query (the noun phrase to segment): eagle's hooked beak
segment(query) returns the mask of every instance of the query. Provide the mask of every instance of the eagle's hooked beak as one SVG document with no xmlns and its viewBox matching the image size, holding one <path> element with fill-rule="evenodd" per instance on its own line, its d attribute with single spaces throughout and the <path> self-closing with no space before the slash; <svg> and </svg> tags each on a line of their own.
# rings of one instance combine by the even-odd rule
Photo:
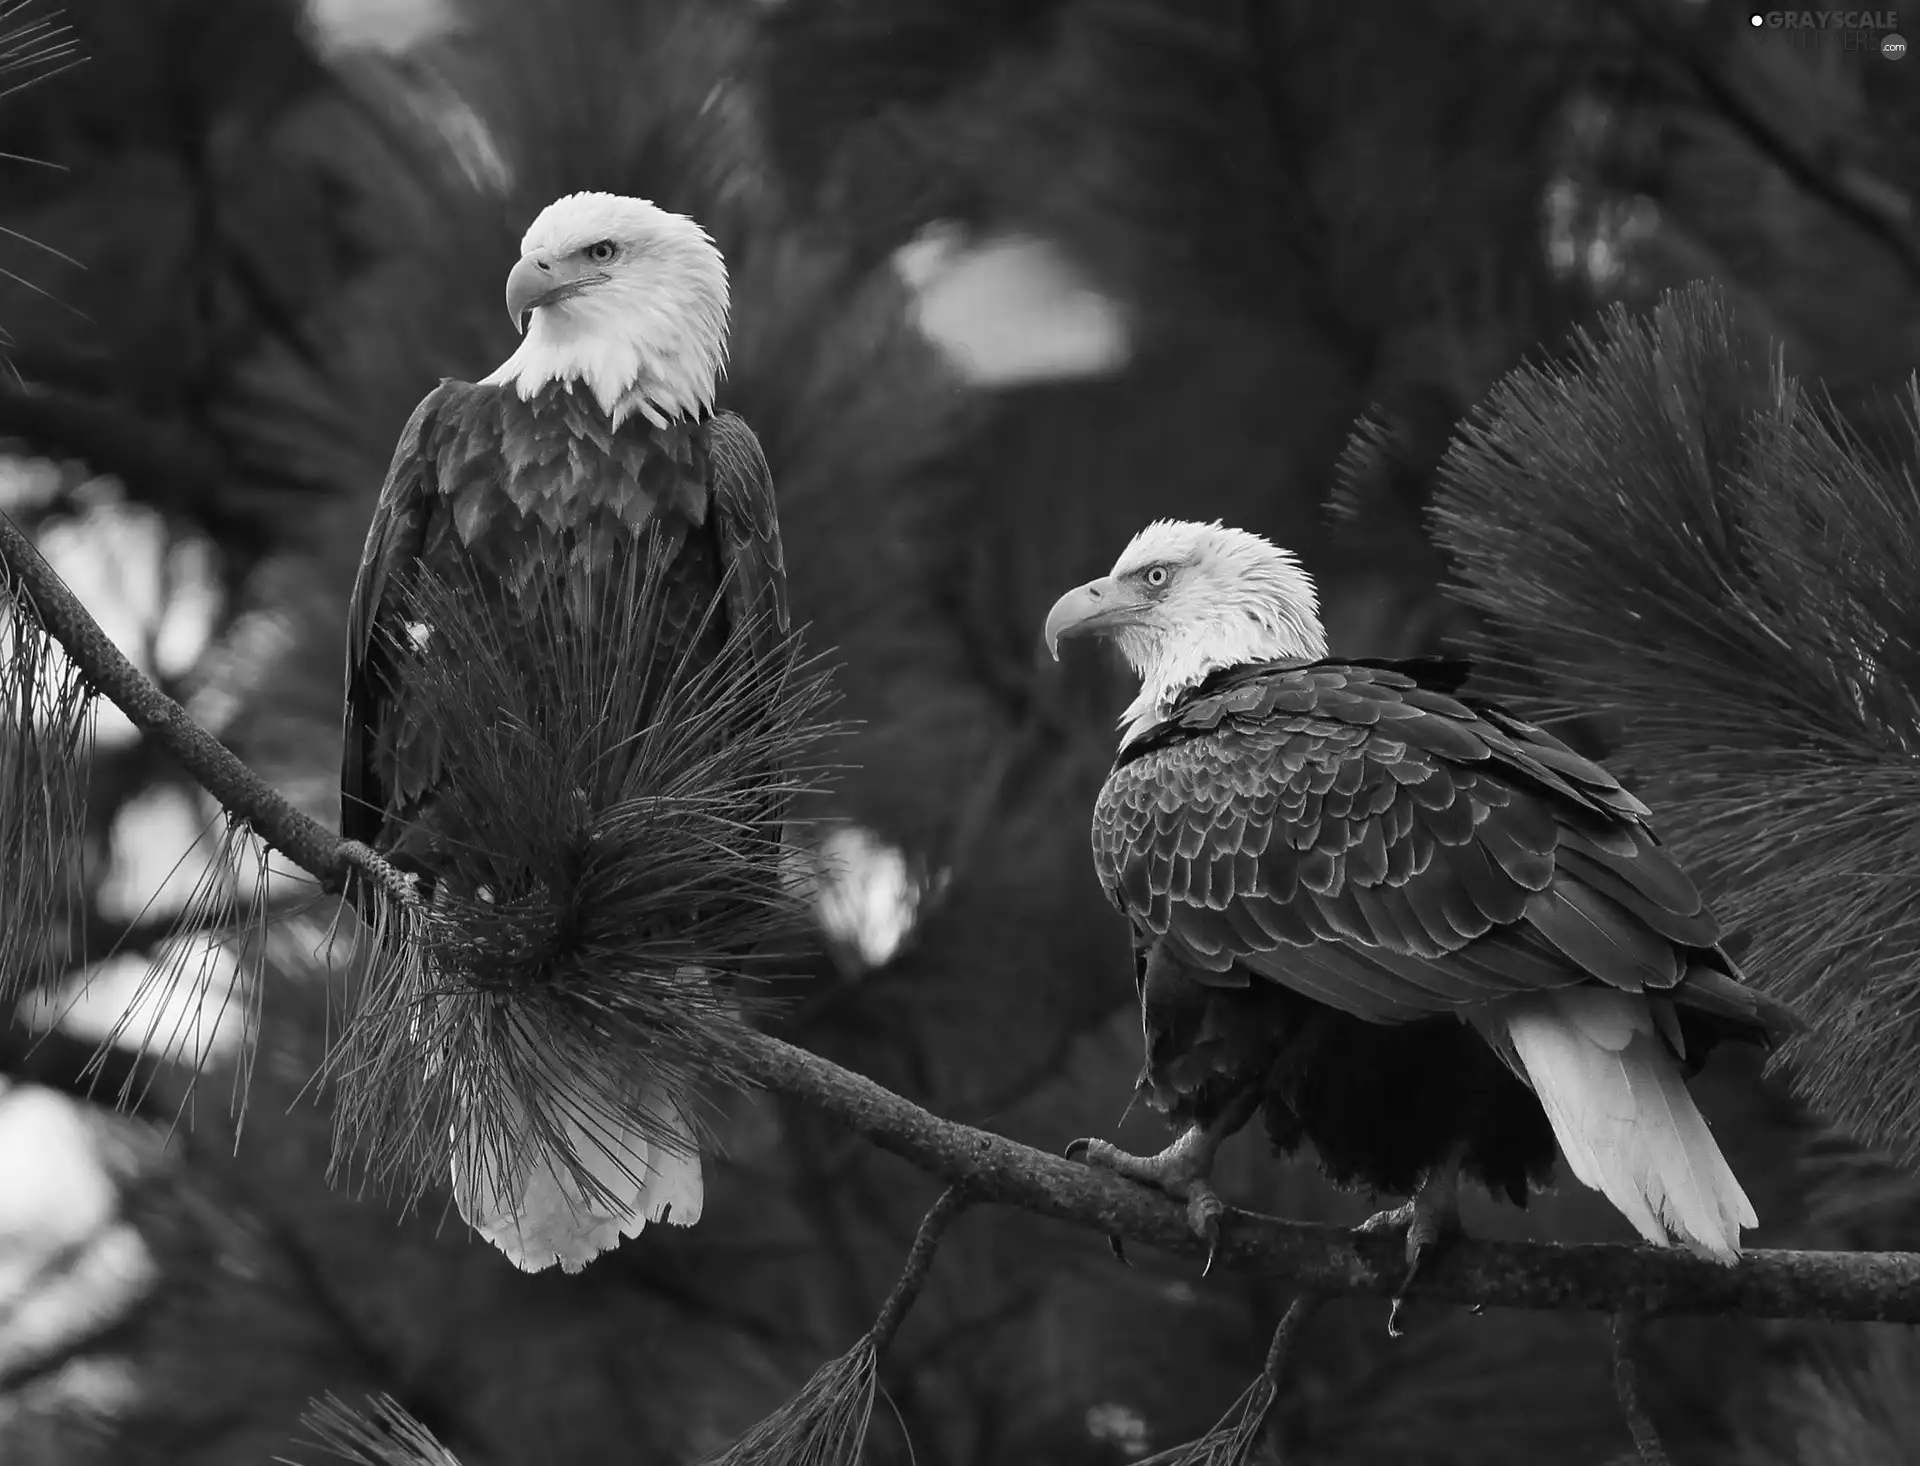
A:
<svg viewBox="0 0 1920 1466">
<path fill-rule="evenodd" d="M 1103 576 L 1067 592 L 1055 602 L 1045 621 L 1044 636 L 1050 653 L 1057 662 L 1059 642 L 1070 636 L 1095 634 L 1137 622 L 1147 602 L 1140 590 L 1111 576 Z"/>
<path fill-rule="evenodd" d="M 534 309 L 566 299 L 605 277 L 602 273 L 583 266 L 579 261 L 571 259 L 554 260 L 546 250 L 536 250 L 520 259 L 509 273 L 506 289 L 507 310 L 517 332 L 524 334 L 529 316 Z"/>
</svg>

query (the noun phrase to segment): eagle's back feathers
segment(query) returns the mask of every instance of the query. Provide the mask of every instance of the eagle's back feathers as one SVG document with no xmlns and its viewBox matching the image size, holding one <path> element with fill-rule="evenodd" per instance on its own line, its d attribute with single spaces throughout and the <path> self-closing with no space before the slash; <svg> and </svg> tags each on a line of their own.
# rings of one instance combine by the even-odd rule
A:
<svg viewBox="0 0 1920 1466">
<path fill-rule="evenodd" d="M 1744 987 L 1702 895 L 1649 829 L 1647 809 L 1603 769 L 1538 728 L 1460 691 L 1463 664 L 1325 662 L 1250 666 L 1217 675 L 1185 697 L 1164 722 L 1123 751 L 1095 807 L 1095 863 L 1108 894 L 1144 931 L 1171 941 L 1197 977 L 1231 986 L 1262 976 L 1372 1023 L 1395 1023 L 1466 1010 L 1501 997 L 1583 983 L 1662 993 L 1721 1022 L 1763 1037 L 1782 1020 L 1768 1001 Z"/>
</svg>

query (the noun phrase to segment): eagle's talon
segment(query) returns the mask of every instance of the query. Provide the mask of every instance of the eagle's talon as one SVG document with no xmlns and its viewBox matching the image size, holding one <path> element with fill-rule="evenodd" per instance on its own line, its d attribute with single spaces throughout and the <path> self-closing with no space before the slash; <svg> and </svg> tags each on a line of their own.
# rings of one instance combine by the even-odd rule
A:
<svg viewBox="0 0 1920 1466">
<path fill-rule="evenodd" d="M 1207 1244 L 1207 1257 L 1201 1275 L 1203 1279 L 1210 1275 L 1221 1248 L 1225 1207 L 1208 1181 L 1196 1179 L 1190 1183 L 1187 1213 L 1189 1225 L 1199 1239 Z"/>
<path fill-rule="evenodd" d="M 1156 1190 L 1175 1201 L 1185 1203 L 1188 1224 L 1194 1235 L 1208 1247 L 1202 1278 L 1210 1274 L 1222 1246 L 1222 1224 L 1226 1209 L 1207 1179 L 1224 1127 L 1213 1130 L 1196 1125 L 1158 1154 L 1143 1157 L 1130 1154 L 1109 1143 L 1095 1139 L 1079 1139 L 1067 1146 L 1066 1155 Z M 1114 1251 L 1125 1260 L 1123 1251 L 1117 1244 Z M 1240 1116 L 1230 1122 L 1237 1126 Z"/>
<path fill-rule="evenodd" d="M 1115 1163 L 1136 1160 L 1109 1143 L 1092 1138 L 1083 1137 L 1070 1141 L 1063 1152 L 1066 1159 L 1111 1170 L 1123 1175 L 1128 1173 Z M 1110 1234 L 1107 1239 L 1109 1247 L 1116 1259 L 1124 1265 L 1131 1266 L 1122 1237 Z"/>
<path fill-rule="evenodd" d="M 1403 1291 L 1410 1286 L 1426 1261 L 1435 1253 L 1449 1230 L 1458 1232 L 1457 1219 L 1449 1229 L 1446 1219 L 1429 1212 L 1418 1212 L 1408 1230 L 1406 1249 L 1407 1272 L 1403 1284 Z"/>
<path fill-rule="evenodd" d="M 1417 1216 L 1413 1225 L 1409 1227 L 1406 1251 L 1406 1269 L 1398 1289 L 1391 1300 L 1388 1324 L 1389 1338 L 1402 1338 L 1405 1332 L 1401 1322 L 1402 1311 L 1407 1298 L 1424 1264 L 1434 1249 L 1436 1239 L 1421 1239 L 1420 1234 L 1420 1220 Z"/>
<path fill-rule="evenodd" d="M 1457 1156 L 1435 1167 L 1421 1184 L 1412 1200 L 1401 1206 L 1373 1215 L 1354 1228 L 1355 1233 L 1373 1235 L 1405 1229 L 1405 1272 L 1391 1302 L 1388 1324 L 1389 1337 L 1403 1337 L 1402 1314 L 1406 1299 L 1425 1266 L 1448 1240 L 1462 1234 L 1458 1205 L 1459 1166 Z"/>
<path fill-rule="evenodd" d="M 1387 1209 L 1374 1214 L 1354 1226 L 1353 1232 L 1370 1236 L 1410 1229 L 1414 1219 L 1414 1203 L 1408 1202 L 1398 1207 Z"/>
</svg>

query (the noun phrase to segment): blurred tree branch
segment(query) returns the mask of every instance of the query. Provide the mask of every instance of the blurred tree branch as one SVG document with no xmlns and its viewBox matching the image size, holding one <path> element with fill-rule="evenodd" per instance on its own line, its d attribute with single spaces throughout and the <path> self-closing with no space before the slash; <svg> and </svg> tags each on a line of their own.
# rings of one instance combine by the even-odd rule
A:
<svg viewBox="0 0 1920 1466">
<path fill-rule="evenodd" d="M 1681 1251 L 1622 1245 L 1567 1245 L 1463 1239 L 1426 1270 L 1412 1296 L 1451 1304 L 1662 1315 L 1740 1314 L 1753 1317 L 1920 1324 L 1920 1253 L 1755 1250 L 1729 1268 Z M 1197 1258 L 1204 1252 L 1180 1208 L 1158 1193 L 997 1135 L 941 1118 L 869 1079 L 766 1033 L 743 1031 L 739 1044 L 753 1085 L 800 1102 L 981 1201 L 1009 1205 L 1143 1245 Z M 42 626 L 61 643 L 88 681 L 166 748 L 237 820 L 246 820 L 266 842 L 326 884 L 342 878 L 350 844 L 292 806 L 127 661 L 10 519 L 0 514 L 0 558 L 31 602 Z M 1404 1267 L 1399 1240 L 1236 1211 L 1231 1213 L 1220 1261 L 1243 1272 L 1278 1277 L 1315 1294 L 1390 1297 L 1399 1291 Z"/>
<path fill-rule="evenodd" d="M 122 478 L 142 501 L 164 510 L 200 504 L 211 498 L 210 487 L 223 470 L 216 454 L 181 434 L 142 419 L 123 407 L 90 401 L 69 393 L 14 387 L 0 391 L 0 437 L 22 438 L 33 453 L 81 459 L 97 472 Z"/>
<path fill-rule="evenodd" d="M 1792 114 L 1777 98 L 1753 98 L 1746 87 L 1718 67 L 1688 28 L 1670 23 L 1646 0 L 1613 0 L 1613 7 L 1653 55 L 1667 59 L 1713 111 L 1758 152 L 1801 188 L 1882 245 L 1900 264 L 1914 284 L 1920 285 L 1920 237 L 1914 230 L 1915 200 L 1889 180 L 1873 175 L 1852 155 L 1844 135 L 1834 131 L 1807 141 L 1776 119 Z"/>
</svg>

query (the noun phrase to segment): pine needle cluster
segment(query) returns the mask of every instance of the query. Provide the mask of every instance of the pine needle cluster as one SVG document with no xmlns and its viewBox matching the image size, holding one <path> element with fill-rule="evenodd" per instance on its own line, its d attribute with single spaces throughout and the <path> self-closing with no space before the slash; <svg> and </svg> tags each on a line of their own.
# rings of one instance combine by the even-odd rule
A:
<svg viewBox="0 0 1920 1466">
<path fill-rule="evenodd" d="M 798 635 L 734 633 L 712 660 L 660 662 L 661 624 L 678 606 L 658 557 L 589 579 L 555 566 L 520 596 L 503 598 L 478 580 L 424 577 L 411 589 L 408 620 L 433 630 L 405 661 L 408 713 L 430 727 L 447 780 L 418 820 L 428 853 L 418 902 L 361 894 L 372 938 L 328 1072 L 337 1088 L 335 1166 L 361 1159 L 373 1181 L 410 1202 L 447 1173 L 449 1136 L 467 1137 L 496 1176 L 542 1160 L 565 1166 L 588 1199 L 607 1194 L 582 1146 L 620 1156 L 606 1138 L 628 1125 L 652 1142 L 677 1147 L 674 1112 L 693 1120 L 701 1081 L 743 1082 L 735 1021 L 808 923 L 782 842 L 788 803 L 818 778 L 830 691 L 822 668 L 805 660 Z M 669 1103 L 637 1105 L 642 1088 Z"/>
<path fill-rule="evenodd" d="M 349 1406 L 332 1394 L 313 1403 L 300 1422 L 312 1435 L 314 1448 L 326 1452 L 329 1457 L 359 1466 L 462 1466 L 458 1458 L 444 1447 L 425 1426 L 390 1396 L 384 1394 L 370 1400 L 371 1418 Z M 301 1466 L 281 1457 L 286 1466 Z"/>
<path fill-rule="evenodd" d="M 1868 1139 L 1920 1158 L 1920 760 L 1920 486 L 1920 395 L 1907 400 L 1905 441 L 1889 452 L 1871 449 L 1741 327 L 1714 290 L 1695 286 L 1669 296 L 1644 320 L 1616 313 L 1560 367 L 1520 369 L 1505 380 L 1446 457 L 1434 513 L 1439 540 L 1455 559 L 1463 598 L 1484 614 L 1494 680 L 1546 718 L 1611 712 L 1625 735 L 1612 758 L 1654 808 L 1659 828 L 1708 887 L 1726 928 L 1752 939 L 1743 959 L 1757 982 L 1794 1003 L 1815 1028 L 1792 1052 L 1809 1099 Z"/>
<path fill-rule="evenodd" d="M 67 945 L 64 925 L 85 895 L 82 879 L 86 832 L 87 792 L 95 718 L 94 696 L 51 636 L 41 627 L 30 600 L 0 564 L 0 891 L 5 913 L 0 922 L 0 1006 L 6 1009 L 59 974 Z"/>
<path fill-rule="evenodd" d="M 821 1365 L 793 1397 L 702 1466 L 857 1466 L 864 1453 L 875 1399 L 880 1390 L 880 1361 L 924 1287 L 942 1239 L 952 1222 L 969 1204 L 963 1189 L 950 1186 L 921 1220 L 899 1277 L 870 1329 L 846 1352 Z"/>
<path fill-rule="evenodd" d="M 60 20 L 58 10 L 38 8 L 33 0 L 0 0 L 0 98 L 76 64 L 80 58 L 72 28 Z"/>
</svg>

